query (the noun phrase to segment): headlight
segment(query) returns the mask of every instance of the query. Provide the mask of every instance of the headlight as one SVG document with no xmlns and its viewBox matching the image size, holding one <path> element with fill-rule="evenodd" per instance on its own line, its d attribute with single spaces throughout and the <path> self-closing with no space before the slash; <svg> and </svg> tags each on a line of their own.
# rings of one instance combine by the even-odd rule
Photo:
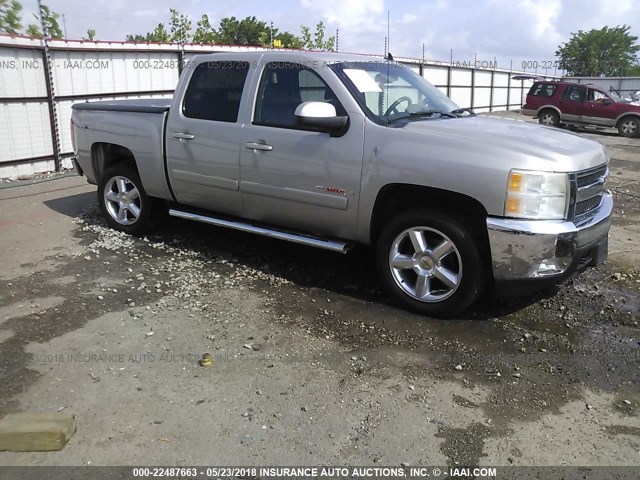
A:
<svg viewBox="0 0 640 480">
<path fill-rule="evenodd" d="M 569 191 L 569 174 L 563 173 L 516 170 L 510 170 L 504 213 L 506 217 L 549 220 L 554 219 L 565 219 L 567 215 Z"/>
</svg>

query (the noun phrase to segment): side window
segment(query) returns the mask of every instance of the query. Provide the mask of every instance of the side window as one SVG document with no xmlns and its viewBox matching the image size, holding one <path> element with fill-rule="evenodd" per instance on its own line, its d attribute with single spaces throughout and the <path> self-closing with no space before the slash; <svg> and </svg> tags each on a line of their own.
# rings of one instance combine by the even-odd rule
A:
<svg viewBox="0 0 640 480">
<path fill-rule="evenodd" d="M 587 101 L 592 102 L 602 103 L 607 96 L 603 93 L 599 91 L 591 89 L 588 89 Z"/>
<path fill-rule="evenodd" d="M 186 91 L 183 106 L 183 114 L 187 117 L 191 118 L 235 123 L 237 119 L 243 89 L 249 68 L 248 62 L 223 61 L 212 61 L 203 63 L 196 67 Z"/>
<path fill-rule="evenodd" d="M 266 65 L 258 88 L 257 99 L 253 124 L 290 128 L 304 129 L 296 124 L 295 111 L 300 104 L 307 101 L 317 101 L 331 103 L 336 109 L 338 115 L 346 115 L 344 109 L 331 89 L 316 72 L 301 65 L 284 62 L 273 62 Z"/>
<path fill-rule="evenodd" d="M 580 101 L 580 102 L 585 100 L 586 88 L 579 86 L 567 86 L 563 94 L 563 98 L 573 101 Z"/>
<path fill-rule="evenodd" d="M 558 85 L 551 83 L 540 83 L 538 84 L 534 84 L 531 89 L 529 94 L 533 96 L 546 97 L 552 97 L 555 93 Z"/>
</svg>

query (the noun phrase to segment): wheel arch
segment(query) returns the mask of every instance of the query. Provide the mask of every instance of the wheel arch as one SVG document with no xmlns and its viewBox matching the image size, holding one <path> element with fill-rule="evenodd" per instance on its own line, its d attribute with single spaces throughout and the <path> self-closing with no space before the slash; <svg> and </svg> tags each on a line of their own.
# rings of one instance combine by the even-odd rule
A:
<svg viewBox="0 0 640 480">
<path fill-rule="evenodd" d="M 100 142 L 95 142 L 91 148 L 91 162 L 96 182 L 99 183 L 104 171 L 111 166 L 117 163 L 125 163 L 133 167 L 139 175 L 135 157 L 131 150 L 119 144 Z"/>
<path fill-rule="evenodd" d="M 536 111 L 536 116 L 537 118 L 540 114 L 542 112 L 545 110 L 550 109 L 556 112 L 559 116 L 560 117 L 561 116 L 561 112 L 559 108 L 553 105 L 545 105 L 541 107 L 539 107 Z"/>
<path fill-rule="evenodd" d="M 469 219 L 475 230 L 485 238 L 488 246 L 488 235 L 486 227 L 486 220 L 488 216 L 486 208 L 476 199 L 461 193 L 433 187 L 399 183 L 386 184 L 377 194 L 372 213 L 369 236 L 371 244 L 375 244 L 387 220 L 400 211 L 407 211 L 407 205 L 413 205 L 417 208 L 423 208 L 428 207 L 430 203 L 437 206 L 437 211 L 444 211 Z"/>
<path fill-rule="evenodd" d="M 633 117 L 637 120 L 640 120 L 640 112 L 625 112 L 621 114 L 616 118 L 615 123 L 616 128 L 618 128 L 620 124 L 625 118 L 629 117 Z"/>
</svg>

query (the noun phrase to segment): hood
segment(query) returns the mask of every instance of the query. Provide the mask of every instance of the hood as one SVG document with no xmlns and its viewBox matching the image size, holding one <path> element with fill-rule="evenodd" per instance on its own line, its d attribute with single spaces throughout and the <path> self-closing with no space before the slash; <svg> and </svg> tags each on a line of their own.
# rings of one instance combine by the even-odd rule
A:
<svg viewBox="0 0 640 480">
<path fill-rule="evenodd" d="M 607 158 L 603 145 L 597 142 L 557 128 L 539 125 L 517 120 L 478 115 L 469 117 L 413 120 L 401 127 L 415 134 L 429 136 L 428 143 L 455 142 L 459 149 L 464 147 L 474 152 L 481 152 L 506 159 L 511 158 L 514 162 L 513 167 L 518 168 L 565 172 L 579 171 L 597 166 L 606 162 Z"/>
</svg>

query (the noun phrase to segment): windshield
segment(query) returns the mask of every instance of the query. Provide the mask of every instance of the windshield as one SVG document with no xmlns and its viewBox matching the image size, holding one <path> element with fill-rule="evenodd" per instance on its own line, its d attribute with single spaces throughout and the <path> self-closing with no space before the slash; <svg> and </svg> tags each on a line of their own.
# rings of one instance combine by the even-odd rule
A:
<svg viewBox="0 0 640 480">
<path fill-rule="evenodd" d="M 331 66 L 370 119 L 380 124 L 387 124 L 391 121 L 402 118 L 415 117 L 427 118 L 444 116 L 449 117 L 454 117 L 462 113 L 457 105 L 442 92 L 408 67 L 391 62 L 381 61 L 379 62 L 347 62 L 335 64 Z"/>
<path fill-rule="evenodd" d="M 623 99 L 618 93 L 616 90 L 612 89 L 611 91 L 610 89 L 609 95 L 614 102 L 619 102 L 623 101 Z"/>
</svg>

